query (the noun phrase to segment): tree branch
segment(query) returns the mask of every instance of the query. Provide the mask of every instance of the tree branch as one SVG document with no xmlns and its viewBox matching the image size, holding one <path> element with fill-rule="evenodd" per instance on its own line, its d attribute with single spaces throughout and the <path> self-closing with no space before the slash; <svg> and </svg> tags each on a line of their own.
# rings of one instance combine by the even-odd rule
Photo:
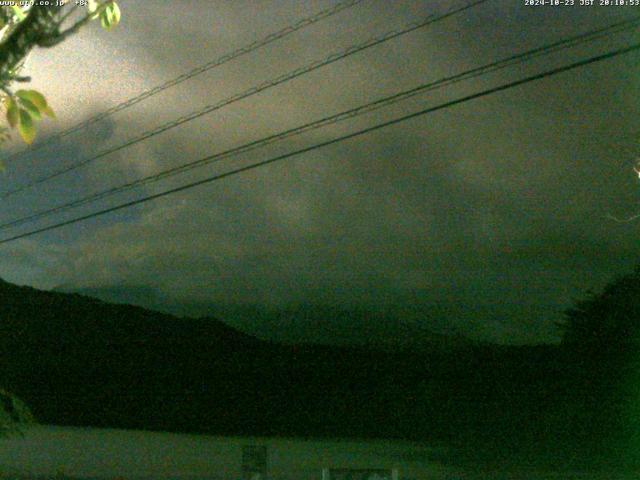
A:
<svg viewBox="0 0 640 480">
<path fill-rule="evenodd" d="M 36 3 L 29 11 L 26 19 L 19 23 L 15 29 L 0 46 L 0 82 L 7 82 L 11 80 L 11 72 L 24 60 L 31 50 L 42 42 L 46 42 L 50 38 L 58 35 L 58 26 L 56 18 L 63 6 L 43 6 Z"/>
<path fill-rule="evenodd" d="M 67 29 L 61 32 L 59 32 L 55 35 L 40 42 L 37 46 L 48 48 L 57 45 L 65 40 L 70 36 L 76 33 L 84 26 L 92 20 L 104 10 L 111 2 L 109 1 L 100 5 L 92 12 L 88 14 Z M 61 20 L 58 25 L 59 28 L 61 24 L 68 15 L 67 13 Z"/>
</svg>

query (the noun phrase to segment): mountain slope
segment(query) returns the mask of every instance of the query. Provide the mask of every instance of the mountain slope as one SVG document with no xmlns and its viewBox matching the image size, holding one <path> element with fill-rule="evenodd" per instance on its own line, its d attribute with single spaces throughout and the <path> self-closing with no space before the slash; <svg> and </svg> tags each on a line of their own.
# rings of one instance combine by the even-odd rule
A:
<svg viewBox="0 0 640 480">
<path fill-rule="evenodd" d="M 251 304 L 199 303 L 180 301 L 163 295 L 153 287 L 130 285 L 76 288 L 61 286 L 55 289 L 60 292 L 77 293 L 112 303 L 137 305 L 146 308 L 176 315 L 222 317 L 226 323 L 243 332 L 261 339 L 287 344 L 311 343 L 361 347 L 391 352 L 399 350 L 426 351 L 430 352 L 469 348 L 472 342 L 462 337 L 435 333 L 424 326 L 438 313 L 428 309 L 398 308 L 385 312 L 355 307 L 338 307 L 320 304 L 301 304 L 279 307 Z"/>
<path fill-rule="evenodd" d="M 75 426 L 89 426 L 216 434 L 369 437 L 424 439 L 446 438 L 464 431 L 509 428 L 526 418 L 526 406 L 550 395 L 546 383 L 556 368 L 554 348 L 536 351 L 485 346 L 432 352 L 387 352 L 369 349 L 314 345 L 281 345 L 259 340 L 214 320 L 181 318 L 127 305 L 116 305 L 75 294 L 41 291 L 0 281 L 0 384 L 23 399 L 41 423 Z"/>
<path fill-rule="evenodd" d="M 385 392 L 402 386 L 399 377 L 392 379 L 392 370 L 404 371 L 403 363 L 416 364 L 404 358 L 380 357 L 379 353 L 320 346 L 291 347 L 268 343 L 239 332 L 215 320 L 180 318 L 126 305 L 115 305 L 75 294 L 41 291 L 0 281 L 0 378 L 5 386 L 25 400 L 40 421 L 56 424 L 244 434 L 312 434 L 387 435 L 388 425 L 373 420 L 394 408 Z"/>
</svg>

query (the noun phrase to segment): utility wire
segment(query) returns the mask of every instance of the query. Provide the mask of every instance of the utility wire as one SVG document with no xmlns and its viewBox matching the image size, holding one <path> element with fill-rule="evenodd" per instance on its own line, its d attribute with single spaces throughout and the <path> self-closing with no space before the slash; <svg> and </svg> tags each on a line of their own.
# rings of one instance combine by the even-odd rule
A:
<svg viewBox="0 0 640 480">
<path fill-rule="evenodd" d="M 121 150 L 188 122 L 198 118 L 236 102 L 274 87 L 360 52 L 414 31 L 486 2 L 490 0 L 476 0 L 463 6 L 448 10 L 445 14 L 431 15 L 418 22 L 411 23 L 401 28 L 370 39 L 363 43 L 356 45 L 317 61 L 296 69 L 269 81 L 265 82 L 219 102 L 205 107 L 195 112 L 190 113 L 142 134 L 119 145 L 105 150 L 93 156 L 74 163 L 55 172 L 30 182 L 0 195 L 0 199 L 5 199 L 10 196 L 82 167 L 98 159 Z"/>
<path fill-rule="evenodd" d="M 406 115 L 348 134 L 265 160 L 184 185 L 84 215 L 0 240 L 0 244 L 6 243 L 83 221 L 160 198 L 234 175 L 251 170 L 350 139 L 427 114 L 454 106 L 472 100 L 510 89 L 514 87 L 608 59 L 640 49 L 640 42 L 625 47 L 567 65 L 549 70 L 538 74 L 491 88 Z"/>
<path fill-rule="evenodd" d="M 52 142 L 63 138 L 73 133 L 81 130 L 99 121 L 139 103 L 159 93 L 194 77 L 261 48 L 322 20 L 330 17 L 344 10 L 351 8 L 365 0 L 348 0 L 335 5 L 273 33 L 224 55 L 165 82 L 142 92 L 138 95 L 93 116 L 59 133 L 50 136 L 40 143 L 30 148 L 9 156 L 3 161 L 7 163 L 13 161 L 25 155 L 36 151 Z"/>
<path fill-rule="evenodd" d="M 368 113 L 409 98 L 472 78 L 477 77 L 542 56 L 589 42 L 629 29 L 640 24 L 640 16 L 597 29 L 514 55 L 461 73 L 424 84 L 362 105 L 291 129 L 286 130 L 198 160 L 164 170 L 160 172 L 54 207 L 50 208 L 1 224 L 0 230 L 11 228 L 108 197 L 138 187 L 153 183 L 209 164 L 252 151 L 260 147 Z"/>
</svg>

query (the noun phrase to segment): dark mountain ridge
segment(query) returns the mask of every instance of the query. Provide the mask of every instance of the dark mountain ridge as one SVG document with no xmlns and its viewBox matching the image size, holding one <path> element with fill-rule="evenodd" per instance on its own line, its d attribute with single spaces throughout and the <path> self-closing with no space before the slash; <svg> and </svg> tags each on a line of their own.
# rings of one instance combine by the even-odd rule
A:
<svg viewBox="0 0 640 480">
<path fill-rule="evenodd" d="M 353 306 L 341 307 L 319 303 L 294 303 L 289 305 L 271 306 L 256 304 L 238 304 L 219 302 L 194 302 L 165 295 L 154 287 L 134 285 L 83 287 L 77 288 L 67 285 L 60 285 L 53 290 L 65 293 L 75 293 L 102 300 L 108 303 L 136 305 L 148 309 L 181 317 L 212 318 L 222 318 L 226 324 L 240 331 L 263 340 L 285 344 L 315 343 L 358 347 L 372 350 L 399 351 L 449 351 L 453 349 L 468 347 L 471 341 L 460 336 L 439 334 L 424 326 L 435 313 L 424 309 L 417 315 L 415 311 L 401 312 L 396 308 L 376 309 Z"/>
<path fill-rule="evenodd" d="M 179 318 L 172 315 L 152 311 L 133 305 L 114 304 L 80 294 L 45 291 L 23 286 L 16 286 L 0 279 L 0 305 L 3 315 L 1 326 L 2 341 L 12 341 L 71 343 L 109 343 L 159 341 L 209 343 L 209 342 L 255 344 L 261 341 L 228 326 L 220 321 L 209 318 Z"/>
<path fill-rule="evenodd" d="M 555 347 L 516 347 L 471 346 L 450 351 L 397 352 L 319 345 L 283 345 L 260 340 L 210 318 L 180 318 L 134 306 L 112 304 L 81 295 L 37 290 L 0 281 L 0 385 L 17 394 L 31 407 L 37 419 L 43 423 L 217 434 L 371 437 L 422 439 L 450 438 L 460 432 L 511 425 L 520 417 L 516 410 L 505 415 L 505 405 L 515 408 L 548 394 L 550 373 L 559 368 Z"/>
</svg>

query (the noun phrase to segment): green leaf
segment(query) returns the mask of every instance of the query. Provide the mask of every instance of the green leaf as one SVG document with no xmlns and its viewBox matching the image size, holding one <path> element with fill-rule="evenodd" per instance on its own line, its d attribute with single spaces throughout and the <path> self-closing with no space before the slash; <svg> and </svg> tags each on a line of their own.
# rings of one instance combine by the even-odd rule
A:
<svg viewBox="0 0 640 480">
<path fill-rule="evenodd" d="M 20 99 L 30 101 L 42 114 L 47 109 L 48 105 L 46 100 L 44 96 L 40 93 L 34 90 L 19 90 L 15 93 Z"/>
<path fill-rule="evenodd" d="M 20 118 L 20 122 L 18 126 L 18 130 L 21 136 L 25 143 L 31 144 L 35 138 L 36 132 L 34 124 L 30 115 L 28 111 L 23 109 L 19 109 Z"/>
<path fill-rule="evenodd" d="M 100 15 L 101 24 L 104 29 L 108 31 L 115 27 L 119 23 L 121 15 L 120 10 L 116 2 L 112 1 L 103 10 Z"/>
<path fill-rule="evenodd" d="M 100 14 L 100 20 L 102 28 L 108 31 L 109 30 L 111 29 L 110 21 L 108 16 L 105 10 L 103 10 Z"/>
<path fill-rule="evenodd" d="M 41 114 L 38 108 L 35 104 L 30 101 L 26 99 L 21 99 L 20 103 L 24 108 L 24 109 L 28 111 L 30 115 L 33 119 L 40 120 L 41 116 Z"/>
<path fill-rule="evenodd" d="M 51 118 L 56 118 L 56 116 L 54 112 L 51 107 L 47 105 L 47 107 L 41 112 L 43 113 Z"/>
<path fill-rule="evenodd" d="M 18 108 L 17 104 L 13 98 L 9 97 L 6 101 L 7 111 L 7 120 L 10 126 L 14 128 L 18 125 L 20 121 Z"/>
<path fill-rule="evenodd" d="M 110 5 L 107 7 L 107 11 L 109 11 L 111 16 L 111 22 L 113 27 L 114 27 L 119 24 L 121 16 L 121 13 L 118 4 L 114 1 L 112 1 Z"/>
</svg>

